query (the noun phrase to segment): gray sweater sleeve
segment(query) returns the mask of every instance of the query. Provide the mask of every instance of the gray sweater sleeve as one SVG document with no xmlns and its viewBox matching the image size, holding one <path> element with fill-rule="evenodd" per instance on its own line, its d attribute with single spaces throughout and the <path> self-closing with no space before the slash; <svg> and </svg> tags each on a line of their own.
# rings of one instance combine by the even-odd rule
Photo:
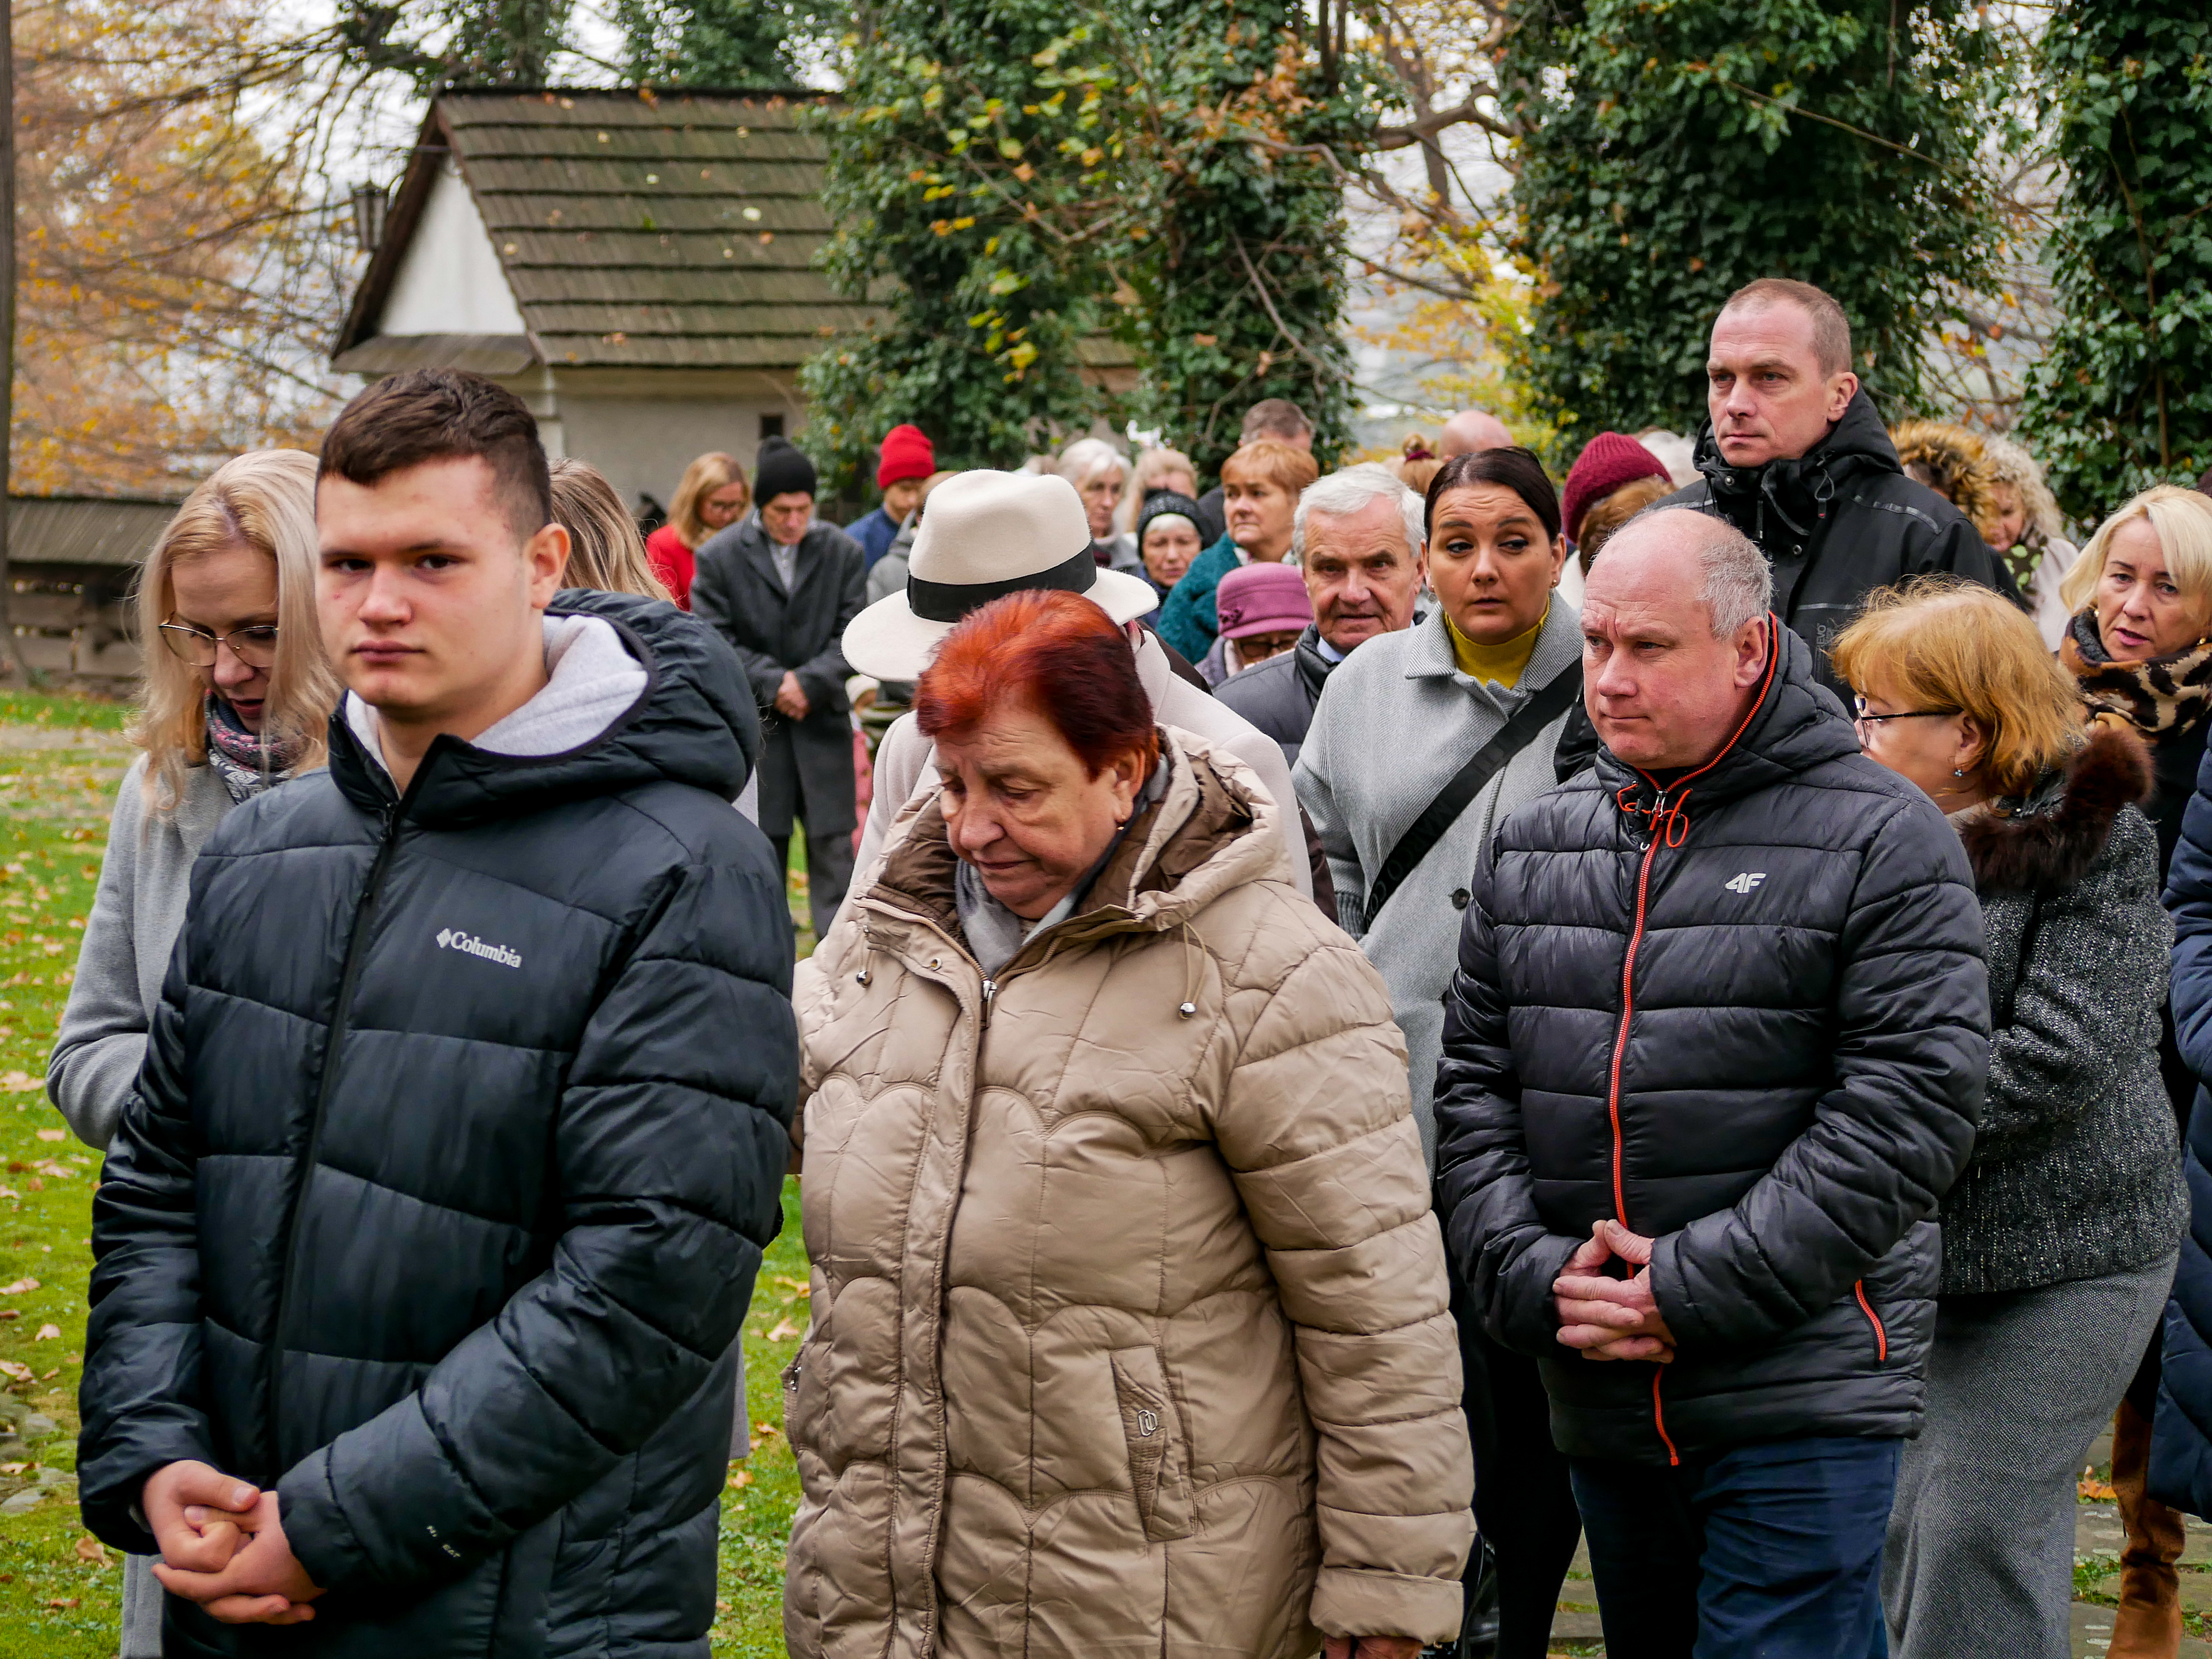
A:
<svg viewBox="0 0 2212 1659">
<path fill-rule="evenodd" d="M 127 772 L 118 790 L 107 848 L 70 994 L 46 1072 L 47 1094 L 81 1140 L 103 1153 L 112 1139 L 143 1061 L 149 1020 L 143 1000 L 137 919 L 140 910 L 140 859 L 148 853 L 149 828 L 142 782 L 146 763 L 142 756 Z M 185 896 L 179 880 L 172 921 L 180 921 Z M 163 960 L 177 929 L 172 924 L 159 944 Z"/>
</svg>

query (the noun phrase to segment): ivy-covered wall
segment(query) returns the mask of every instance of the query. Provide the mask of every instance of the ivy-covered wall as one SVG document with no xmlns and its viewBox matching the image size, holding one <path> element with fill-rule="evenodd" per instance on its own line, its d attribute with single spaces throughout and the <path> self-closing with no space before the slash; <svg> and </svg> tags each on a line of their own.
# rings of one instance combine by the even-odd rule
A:
<svg viewBox="0 0 2212 1659">
<path fill-rule="evenodd" d="M 1104 118 L 1084 76 L 1088 30 L 1068 35 L 1066 9 L 1031 0 L 945 0 L 890 6 L 877 14 L 876 33 L 855 52 L 844 106 L 824 112 L 830 154 L 824 202 L 838 228 L 826 266 L 845 292 L 878 297 L 889 319 L 876 334 L 838 339 L 807 365 L 802 380 L 811 405 L 807 445 L 838 483 L 850 479 L 890 425 L 910 421 L 931 434 L 941 468 L 1016 466 L 1056 429 L 1079 429 L 1105 411 L 1104 396 L 1080 376 L 1079 341 L 1098 325 L 1102 276 L 1095 253 L 1069 239 L 1065 221 L 1105 183 Z"/>
<path fill-rule="evenodd" d="M 1981 79 L 1993 70 L 1994 42 L 1959 0 L 1540 0 L 1506 47 L 1509 100 L 1525 130 L 1515 192 L 1516 251 L 1534 265 L 1540 284 L 1516 358 L 1534 410 L 1554 428 L 1562 462 L 1598 429 L 1691 428 L 1704 416 L 1704 362 L 1711 324 L 1730 291 L 1760 276 L 1815 282 L 1837 297 L 1852 322 L 1861 375 L 1893 418 L 1918 403 L 1917 342 L 1935 319 L 1939 282 L 1976 277 L 1995 239 L 1975 169 Z"/>
<path fill-rule="evenodd" d="M 1353 392 L 1341 318 L 1346 288 L 1340 186 L 1329 161 L 1309 147 L 1355 139 L 1366 117 L 1367 83 L 1297 33 L 1300 15 L 1283 0 L 1201 0 L 1164 12 L 1117 0 L 1081 15 L 1033 0 L 902 0 L 872 14 L 872 33 L 856 45 L 845 105 L 822 116 L 831 135 L 828 206 L 840 229 L 828 256 L 830 272 L 847 291 L 877 297 L 890 317 L 875 336 L 836 340 L 806 368 L 810 448 L 843 478 L 889 425 L 911 420 L 932 434 L 945 465 L 1008 465 L 1100 420 L 1138 419 L 1212 471 L 1235 446 L 1245 409 L 1263 398 L 1292 398 L 1316 421 L 1316 453 L 1330 458 L 1343 446 Z M 1111 340 L 1134 362 L 1137 385 L 1125 398 L 1081 372 Z"/>
<path fill-rule="evenodd" d="M 1315 454 L 1328 467 L 1347 443 L 1352 367 L 1340 324 L 1346 291 L 1341 188 L 1338 176 L 1310 146 L 1334 145 L 1356 155 L 1358 134 L 1372 121 L 1357 61 L 1324 65 L 1296 32 L 1300 19 L 1289 7 L 1247 0 L 1196 0 L 1164 15 L 1141 102 L 1148 115 L 1145 160 L 1155 163 L 1146 191 L 1157 204 L 1146 257 L 1131 263 L 1133 298 L 1121 326 L 1141 367 L 1136 416 L 1212 475 L 1237 444 L 1244 410 L 1263 398 L 1291 398 L 1316 422 Z"/>
<path fill-rule="evenodd" d="M 2078 0 L 2058 7 L 2040 48 L 2041 80 L 2067 181 L 2049 247 L 2062 318 L 2029 390 L 2023 422 L 2068 513 L 2093 522 L 2154 482 L 2193 483 L 2212 462 L 2212 15 L 2202 0 Z"/>
</svg>

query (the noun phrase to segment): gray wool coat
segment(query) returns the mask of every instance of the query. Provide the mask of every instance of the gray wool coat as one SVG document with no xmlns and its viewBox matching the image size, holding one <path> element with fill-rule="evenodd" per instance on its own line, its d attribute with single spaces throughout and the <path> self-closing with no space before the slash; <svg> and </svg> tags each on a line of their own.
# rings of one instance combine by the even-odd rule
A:
<svg viewBox="0 0 2212 1659">
<path fill-rule="evenodd" d="M 743 664 L 763 720 L 763 743 L 758 768 L 758 825 L 770 837 L 788 836 L 796 814 L 811 836 L 854 829 L 857 823 L 852 729 L 844 683 L 851 672 L 842 653 L 842 634 L 866 604 L 866 571 L 860 545 L 835 526 L 817 520 L 798 545 L 793 588 L 785 590 L 758 519 L 750 517 L 712 536 L 698 550 L 690 599 L 692 612 L 729 640 Z M 811 707 L 805 718 L 793 722 L 775 711 L 775 697 L 786 672 L 794 672 Z"/>
<path fill-rule="evenodd" d="M 2100 728 L 2065 771 L 2049 774 L 2008 817 L 1963 813 L 1959 820 L 1983 908 L 1993 1034 L 1986 1091 L 1969 1167 L 1942 1202 L 1944 1295 L 2015 1291 L 2142 1267 L 2176 1250 L 2190 1214 L 2173 1114 L 2160 1075 L 2157 1049 L 2173 929 L 2161 902 L 2156 835 L 2135 802 L 2149 788 L 2150 763 L 2133 735 Z"/>
<path fill-rule="evenodd" d="M 149 811 L 143 786 L 148 762 L 143 754 L 129 768 L 118 788 L 104 863 L 46 1079 L 49 1097 L 82 1141 L 104 1153 L 112 1139 L 143 1060 L 149 1024 L 185 910 L 191 867 L 203 843 L 234 804 L 212 767 L 188 768 L 184 789 L 173 814 L 156 817 Z"/>
<path fill-rule="evenodd" d="M 161 817 L 149 811 L 143 787 L 148 761 L 143 754 L 129 767 L 118 789 L 100 877 L 46 1075 L 47 1095 L 82 1141 L 104 1153 L 113 1136 L 143 1061 L 150 1023 L 186 907 L 191 868 L 202 845 L 235 803 L 211 766 L 189 768 L 174 812 Z M 162 1593 L 146 1558 L 127 1557 L 118 1659 L 160 1659 Z"/>
<path fill-rule="evenodd" d="M 1334 668 L 1321 694 L 1292 775 L 1293 785 L 1328 856 L 1341 921 L 1382 975 L 1407 1045 L 1413 1113 L 1432 1169 L 1437 1142 L 1432 1097 L 1441 1048 L 1443 994 L 1455 968 L 1460 930 L 1474 870 L 1498 823 L 1516 807 L 1553 787 L 1553 755 L 1569 711 L 1545 726 L 1480 793 L 1401 885 L 1364 933 L 1361 924 L 1369 884 L 1403 834 L 1450 779 L 1542 686 L 1581 659 L 1578 613 L 1555 594 L 1546 624 L 1516 689 L 1476 682 L 1458 670 L 1440 607 L 1411 629 L 1369 639 Z"/>
</svg>

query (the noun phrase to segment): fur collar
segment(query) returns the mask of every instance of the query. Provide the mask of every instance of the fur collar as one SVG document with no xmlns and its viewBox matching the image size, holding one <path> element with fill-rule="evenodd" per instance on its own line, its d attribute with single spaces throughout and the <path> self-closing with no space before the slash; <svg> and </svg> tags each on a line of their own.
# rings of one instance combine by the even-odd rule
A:
<svg viewBox="0 0 2212 1659">
<path fill-rule="evenodd" d="M 2151 790 L 2152 771 L 2148 750 L 2133 731 L 2098 724 L 2062 773 L 2045 780 L 2009 817 L 1984 811 L 1963 823 L 1960 832 L 1982 894 L 2065 889 L 2080 880 L 2102 854 L 2120 808 L 2142 800 Z"/>
</svg>

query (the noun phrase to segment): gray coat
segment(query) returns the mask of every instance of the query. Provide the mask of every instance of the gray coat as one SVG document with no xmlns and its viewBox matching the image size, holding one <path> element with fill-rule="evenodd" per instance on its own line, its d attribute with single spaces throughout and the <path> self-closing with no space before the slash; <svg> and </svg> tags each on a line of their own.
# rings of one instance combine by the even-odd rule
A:
<svg viewBox="0 0 2212 1659">
<path fill-rule="evenodd" d="M 1960 827 L 1982 903 L 1993 1032 L 1987 1088 L 1969 1166 L 1942 1202 L 1945 1294 L 2015 1291 L 2142 1267 L 2177 1249 L 2190 1212 L 2172 1111 L 2161 1080 L 2157 1051 L 2173 927 L 2162 906 L 2155 833 L 2134 802 L 2149 788 L 2150 763 L 2132 735 L 2101 728 L 2065 772 L 2051 774 L 2009 816 L 1963 815 Z"/>
<path fill-rule="evenodd" d="M 1393 895 L 1363 937 L 1361 924 L 1368 884 L 1406 830 L 1453 776 L 1537 690 L 1581 659 L 1578 614 L 1557 597 L 1517 689 L 1475 681 L 1458 670 L 1440 607 L 1413 628 L 1368 640 L 1334 669 L 1318 702 L 1293 774 L 1293 784 L 1328 859 L 1341 921 L 1385 979 L 1408 1048 L 1413 1113 L 1432 1165 L 1437 1136 L 1431 1100 L 1441 1048 L 1443 996 L 1455 966 L 1461 923 L 1476 865 L 1494 829 L 1511 811 L 1554 786 L 1551 759 L 1565 714 L 1550 723 L 1486 786 Z"/>
<path fill-rule="evenodd" d="M 762 714 L 763 739 L 759 768 L 759 827 L 773 838 L 788 836 L 795 813 L 813 836 L 854 829 L 856 822 L 852 729 L 843 683 L 852 672 L 842 653 L 842 635 L 866 603 L 866 559 L 860 544 L 833 525 L 815 521 L 798 545 L 793 588 L 786 591 L 758 519 L 750 517 L 714 535 L 698 549 L 691 597 L 691 612 L 716 629 L 736 648 Z M 787 671 L 795 674 L 811 707 L 805 719 L 792 722 L 775 710 L 775 694 Z"/>
<path fill-rule="evenodd" d="M 185 917 L 191 868 L 204 842 L 235 803 L 211 766 L 190 768 L 173 814 L 156 817 L 149 809 L 143 787 L 149 763 L 143 753 L 130 766 L 119 787 L 98 887 L 46 1078 L 49 1097 L 82 1141 L 105 1153 L 137 1083 L 173 945 Z M 151 1574 L 149 1559 L 132 1556 L 125 1560 L 120 1659 L 160 1659 L 162 1590 Z"/>
<path fill-rule="evenodd" d="M 129 768 L 118 789 L 105 860 L 46 1079 L 49 1097 L 82 1141 L 104 1153 L 113 1134 L 144 1057 L 148 1030 L 185 908 L 191 867 L 203 842 L 234 805 L 231 794 L 210 766 L 189 768 L 174 814 L 160 817 L 149 811 L 143 787 L 148 763 L 143 753 Z"/>
</svg>

